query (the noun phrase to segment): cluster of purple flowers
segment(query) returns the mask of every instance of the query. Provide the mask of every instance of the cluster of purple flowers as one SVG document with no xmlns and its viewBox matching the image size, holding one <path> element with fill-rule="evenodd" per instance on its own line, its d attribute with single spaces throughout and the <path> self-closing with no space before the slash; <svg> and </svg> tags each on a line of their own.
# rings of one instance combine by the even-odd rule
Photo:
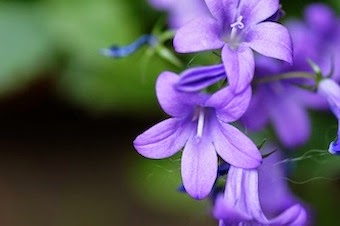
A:
<svg viewBox="0 0 340 226">
<path fill-rule="evenodd" d="M 170 27 L 175 30 L 173 45 L 177 53 L 193 53 L 203 51 L 220 51 L 221 61 L 214 65 L 206 65 L 187 69 L 178 75 L 172 72 L 165 71 L 159 75 L 156 86 L 156 94 L 161 107 L 170 117 L 147 130 L 135 139 L 134 146 L 139 153 L 147 158 L 160 159 L 169 157 L 182 150 L 181 167 L 183 186 L 186 193 L 196 199 L 212 198 L 214 206 L 212 211 L 220 226 L 233 225 L 306 225 L 308 221 L 306 208 L 290 191 L 284 180 L 283 166 L 279 164 L 281 154 L 277 151 L 270 155 L 264 155 L 277 147 L 263 148 L 259 147 L 246 135 L 230 123 L 238 121 L 250 130 L 259 131 L 271 124 L 277 136 L 282 148 L 291 149 L 306 143 L 310 132 L 310 125 L 307 109 L 325 109 L 328 105 L 336 117 L 340 121 L 340 88 L 338 84 L 340 72 L 336 67 L 340 62 L 340 23 L 332 9 L 323 4 L 313 4 L 306 8 L 303 21 L 289 21 L 284 26 L 278 22 L 283 13 L 279 0 L 188 0 L 179 2 L 174 0 L 150 0 L 151 4 L 158 9 L 168 11 L 170 18 Z M 329 144 L 329 153 L 340 154 L 340 142 L 337 138 Z M 227 176 L 223 194 L 218 193 L 217 180 Z M 220 171 L 221 165 L 228 165 L 228 170 Z"/>
</svg>

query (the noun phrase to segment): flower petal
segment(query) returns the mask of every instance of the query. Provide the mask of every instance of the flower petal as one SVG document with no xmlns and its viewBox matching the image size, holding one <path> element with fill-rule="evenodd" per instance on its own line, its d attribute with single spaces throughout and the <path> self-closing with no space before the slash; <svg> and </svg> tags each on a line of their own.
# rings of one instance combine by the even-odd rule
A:
<svg viewBox="0 0 340 226">
<path fill-rule="evenodd" d="M 340 119 L 340 87 L 334 80 L 330 79 L 324 79 L 319 83 L 318 88 L 318 93 L 322 96 L 327 100 L 330 107 L 333 113 L 335 114 L 338 119 Z"/>
<path fill-rule="evenodd" d="M 223 0 L 215 1 L 217 0 L 205 0 L 205 2 L 212 16 L 218 21 L 222 21 L 224 17 L 225 14 Z"/>
<path fill-rule="evenodd" d="M 251 94 L 252 94 L 250 85 L 241 93 L 239 93 L 232 98 L 230 102 L 229 102 L 222 108 L 216 109 L 216 114 L 219 119 L 224 122 L 231 122 L 235 121 L 241 117 L 246 111 L 249 105 L 251 98 Z"/>
<path fill-rule="evenodd" d="M 244 46 L 240 46 L 237 50 L 233 50 L 226 44 L 222 50 L 222 59 L 224 64 L 228 79 L 228 83 L 236 93 L 242 92 L 251 82 L 254 75 L 254 70 L 255 66 L 253 53 L 250 48 Z"/>
<path fill-rule="evenodd" d="M 212 127 L 211 132 L 214 145 L 217 152 L 221 158 L 231 165 L 242 168 L 249 169 L 258 167 L 261 163 L 262 157 L 258 149 L 254 143 L 244 134 L 234 127 L 226 123 L 220 122 L 218 123 L 216 119 L 211 121 Z"/>
<path fill-rule="evenodd" d="M 307 111 L 297 102 L 293 99 L 294 97 L 287 98 L 285 95 L 280 98 L 273 98 L 269 99 L 271 107 L 270 110 L 270 117 L 274 125 L 274 127 L 282 143 L 286 146 L 291 148 L 300 145 L 304 144 L 307 140 L 310 134 L 310 123 Z"/>
<path fill-rule="evenodd" d="M 193 135 L 188 141 L 185 147 L 182 155 L 181 166 L 181 170 L 183 182 L 185 189 L 189 195 L 196 199 L 202 199 L 206 197 L 210 192 L 213 186 L 217 176 L 218 162 L 217 155 L 214 148 L 213 144 L 205 137 L 199 138 Z"/>
<path fill-rule="evenodd" d="M 169 157 L 173 155 L 181 149 L 185 144 L 193 129 L 190 124 L 185 124 L 184 120 L 176 119 L 167 119 L 155 125 L 137 137 L 133 142 L 134 146 L 139 153 L 144 156 L 148 158 L 156 159 L 160 159 Z"/>
<path fill-rule="evenodd" d="M 250 103 L 248 108 L 244 115 L 242 116 L 241 120 L 244 125 L 248 130 L 248 128 L 251 130 L 258 131 L 262 129 L 268 124 L 269 120 L 269 112 L 267 108 L 266 102 L 267 94 L 271 95 L 270 94 L 270 92 L 266 92 L 266 91 L 265 87 L 257 87 L 256 92 L 252 95 Z"/>
<path fill-rule="evenodd" d="M 178 91 L 175 87 L 177 82 L 178 82 L 179 78 L 175 73 L 169 72 L 164 72 L 157 78 L 156 88 L 156 92 L 158 100 L 163 110 L 168 114 L 174 117 L 185 117 L 193 113 L 195 105 L 203 105 L 206 101 L 207 95 L 196 93 L 190 93 L 182 92 Z"/>
<path fill-rule="evenodd" d="M 230 201 L 222 197 L 224 196 L 219 196 L 215 201 L 213 213 L 214 217 L 217 219 L 223 220 L 224 224 L 221 225 L 230 225 L 225 223 L 229 222 L 231 223 L 234 222 L 240 222 L 248 220 L 252 219 L 251 218 L 243 212 L 235 208 Z"/>
<path fill-rule="evenodd" d="M 282 60 L 292 64 L 292 47 L 291 38 L 287 29 L 283 26 L 277 23 L 271 22 L 263 22 L 252 27 L 247 33 L 244 41 L 249 43 L 249 47 L 261 54 L 270 57 Z"/>
<path fill-rule="evenodd" d="M 224 43 L 220 38 L 222 33 L 222 29 L 219 24 L 216 20 L 210 17 L 199 17 L 189 22 L 182 27 L 176 32 L 173 43 L 175 50 L 180 53 L 186 53 L 202 51 L 206 50 L 210 50 L 219 49 L 223 47 Z"/>
<path fill-rule="evenodd" d="M 305 225 L 305 224 L 307 220 L 307 215 L 306 211 L 303 206 L 299 204 L 295 204 L 286 210 L 278 216 L 277 217 L 270 220 L 269 223 L 272 225 Z"/>
<path fill-rule="evenodd" d="M 181 91 L 186 92 L 196 92 L 201 90 L 221 80 L 226 77 L 225 69 L 223 64 L 217 64 L 219 65 L 205 66 L 192 68 L 187 70 L 180 74 L 180 79 L 176 85 L 176 88 Z"/>
<path fill-rule="evenodd" d="M 300 204 L 298 199 L 294 196 L 290 190 L 285 178 L 284 165 L 282 161 L 282 156 L 280 151 L 276 151 L 276 152 L 267 157 L 263 162 L 263 164 L 259 167 L 258 171 L 259 175 L 259 194 L 261 205 L 263 212 L 269 216 L 273 216 L 273 213 L 278 214 L 276 217 L 271 219 L 270 222 L 271 225 L 305 225 L 307 214 L 305 209 L 302 204 Z M 265 153 L 271 152 L 277 148 L 274 145 L 270 144 L 265 146 Z"/>
<path fill-rule="evenodd" d="M 238 6 L 239 0 L 217 0 L 219 1 L 213 0 L 205 0 L 205 2 L 212 16 L 223 26 L 226 24 L 231 24 L 235 21 L 231 21 L 234 19 L 237 12 L 237 8 Z"/>
<path fill-rule="evenodd" d="M 279 0 L 241 0 L 240 3 L 239 7 L 240 13 L 243 17 L 243 21 L 242 22 L 248 27 L 259 23 L 267 19 L 277 12 L 280 6 L 279 5 Z"/>
<path fill-rule="evenodd" d="M 310 27 L 319 35 L 327 35 L 327 33 L 333 31 L 333 29 L 337 26 L 338 22 L 335 12 L 328 5 L 321 3 L 315 3 L 310 5 L 306 8 L 304 13 L 306 21 L 309 27 Z"/>
<path fill-rule="evenodd" d="M 227 87 L 218 91 L 209 98 L 205 106 L 214 107 L 216 111 L 217 118 L 224 122 L 232 122 L 238 119 L 244 114 L 248 107 L 251 97 L 251 88 L 249 85 L 242 93 L 234 94 L 230 87 Z"/>
<path fill-rule="evenodd" d="M 249 223 L 255 220 L 260 223 L 267 225 L 268 220 L 267 219 L 262 211 L 258 194 L 258 174 L 257 170 L 253 169 L 250 170 L 231 166 L 229 170 L 225 189 L 224 198 L 222 205 L 222 210 L 227 211 L 231 214 L 231 218 L 227 215 L 220 214 L 222 218 L 225 222 L 229 222 L 231 223 L 226 225 L 232 225 L 236 223 Z M 233 208 L 234 212 L 228 210 Z M 237 215 L 237 213 L 243 213 L 241 214 Z M 218 217 L 217 215 L 214 216 Z"/>
</svg>

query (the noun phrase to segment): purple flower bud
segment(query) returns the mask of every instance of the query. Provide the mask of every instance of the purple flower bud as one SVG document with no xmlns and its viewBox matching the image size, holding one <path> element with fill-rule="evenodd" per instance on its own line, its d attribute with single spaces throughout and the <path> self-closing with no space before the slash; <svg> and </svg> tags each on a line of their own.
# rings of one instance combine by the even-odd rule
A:
<svg viewBox="0 0 340 226">
<path fill-rule="evenodd" d="M 318 93 L 326 99 L 328 103 L 330 108 L 338 120 L 338 132 L 336 140 L 330 143 L 329 148 L 329 152 L 332 154 L 336 154 L 336 155 L 340 154 L 339 136 L 340 134 L 339 122 L 340 118 L 340 88 L 339 86 L 334 80 L 330 79 L 324 79 L 319 83 L 318 88 Z"/>
</svg>

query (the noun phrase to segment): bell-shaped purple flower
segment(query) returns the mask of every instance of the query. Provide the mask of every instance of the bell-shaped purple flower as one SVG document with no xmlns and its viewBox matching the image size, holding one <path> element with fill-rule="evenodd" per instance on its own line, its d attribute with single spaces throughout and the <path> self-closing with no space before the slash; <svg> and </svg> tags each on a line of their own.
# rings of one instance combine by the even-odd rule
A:
<svg viewBox="0 0 340 226">
<path fill-rule="evenodd" d="M 248 86 L 253 77 L 254 69 L 254 58 L 252 49 L 263 55 L 286 61 L 292 63 L 292 52 L 290 36 L 286 28 L 275 22 L 265 21 L 279 10 L 279 0 L 273 0 L 205 0 L 211 14 L 211 16 L 202 16 L 197 18 L 186 24 L 177 31 L 174 40 L 175 51 L 184 53 L 220 49 L 222 48 L 222 60 L 229 78 L 229 84 L 236 92 L 240 92 Z"/>
<path fill-rule="evenodd" d="M 184 147 L 181 162 L 181 172 L 184 187 L 188 194 L 197 199 L 201 199 L 207 196 L 210 192 L 213 186 L 217 176 L 218 164 L 218 155 L 225 161 L 232 165 L 242 168 L 250 169 L 258 167 L 261 163 L 262 158 L 256 146 L 250 139 L 237 129 L 227 123 L 237 120 L 245 111 L 249 103 L 251 92 L 250 86 L 241 93 L 236 96 L 229 87 L 223 89 L 212 95 L 199 92 L 181 92 L 176 87 L 180 77 L 175 74 L 170 72 L 163 72 L 158 78 L 156 86 L 156 91 L 159 102 L 163 110 L 172 117 L 157 124 L 137 137 L 134 142 L 134 146 L 140 154 L 146 157 L 156 159 L 160 159 L 169 157 L 176 153 Z"/>
<path fill-rule="evenodd" d="M 277 226 L 281 225 L 302 226 L 306 224 L 307 218 L 307 214 L 305 209 L 291 193 L 288 188 L 284 180 L 284 174 L 279 163 L 277 165 L 279 155 L 276 153 L 265 159 L 259 169 L 244 169 L 231 166 L 229 170 L 226 185 L 224 196 L 220 196 L 216 199 L 213 214 L 219 220 L 220 226 L 239 225 L 268 225 Z"/>
<path fill-rule="evenodd" d="M 331 79 L 324 79 L 319 83 L 318 88 L 318 93 L 324 97 L 327 101 L 331 110 L 337 118 L 338 120 L 338 131 L 336 140 L 330 143 L 329 150 L 330 153 L 339 155 L 340 153 L 340 145 L 339 141 L 340 129 L 339 122 L 340 124 L 340 89 L 339 85 L 333 80 Z"/>
<path fill-rule="evenodd" d="M 246 127 L 254 131 L 262 130 L 270 121 L 280 141 L 285 147 L 292 148 L 304 144 L 308 140 L 310 133 L 310 123 L 307 108 L 324 109 L 327 107 L 327 103 L 323 97 L 316 93 L 305 90 L 298 87 L 300 85 L 314 85 L 313 80 L 299 79 L 294 78 L 254 84 L 254 90 L 252 99 L 249 107 L 242 120 Z M 329 74 L 332 64 L 336 65 L 340 65 L 340 42 L 338 41 L 340 37 L 340 22 L 331 8 L 324 4 L 319 3 L 309 5 L 305 10 L 304 17 L 304 21 L 298 20 L 289 21 L 286 25 L 291 35 L 294 49 L 293 54 L 293 65 L 286 64 L 277 60 L 259 56 L 256 58 L 255 77 L 257 81 L 277 76 L 281 74 L 294 72 L 314 73 L 307 60 L 310 59 L 318 65 L 324 74 Z M 335 67 L 333 79 L 338 80 L 340 75 L 339 67 Z"/>
<path fill-rule="evenodd" d="M 310 122 L 307 110 L 308 103 L 306 101 L 317 95 L 301 89 L 296 84 L 303 81 L 296 79 L 288 79 L 256 84 L 254 86 L 254 90 L 251 101 L 246 113 L 243 116 L 241 120 L 246 127 L 253 131 L 258 131 L 262 129 L 270 123 L 271 123 L 280 141 L 285 147 L 292 148 L 303 144 L 308 140 L 310 133 Z M 255 78 L 259 81 L 262 79 L 270 79 L 270 76 L 275 76 L 284 73 L 283 66 L 280 62 L 267 58 L 262 57 L 257 59 L 257 64 L 255 72 Z"/>
</svg>

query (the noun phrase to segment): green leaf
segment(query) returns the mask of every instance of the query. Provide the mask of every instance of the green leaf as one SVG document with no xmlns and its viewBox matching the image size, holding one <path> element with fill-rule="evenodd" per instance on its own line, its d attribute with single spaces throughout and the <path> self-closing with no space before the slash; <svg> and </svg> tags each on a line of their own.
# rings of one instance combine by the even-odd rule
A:
<svg viewBox="0 0 340 226">
<path fill-rule="evenodd" d="M 43 68 L 49 63 L 51 46 L 47 34 L 44 30 L 42 25 L 40 22 L 39 11 L 32 7 L 22 4 L 1 3 L 0 6 L 0 86 L 0 94 L 6 94 L 26 85 L 37 76 L 37 72 Z"/>
</svg>

